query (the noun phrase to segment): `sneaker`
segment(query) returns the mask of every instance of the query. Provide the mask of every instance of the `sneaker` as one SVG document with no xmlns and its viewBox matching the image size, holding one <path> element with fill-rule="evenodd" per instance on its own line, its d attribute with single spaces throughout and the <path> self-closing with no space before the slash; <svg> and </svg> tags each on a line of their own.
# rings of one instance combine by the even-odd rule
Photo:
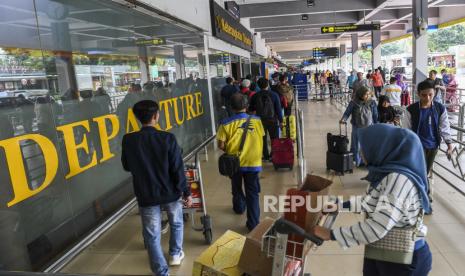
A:
<svg viewBox="0 0 465 276">
<path fill-rule="evenodd" d="M 182 261 L 183 260 L 185 256 L 183 251 L 182 251 L 176 256 L 170 256 L 169 261 L 169 265 L 172 266 L 177 266 L 181 265 Z"/>
</svg>

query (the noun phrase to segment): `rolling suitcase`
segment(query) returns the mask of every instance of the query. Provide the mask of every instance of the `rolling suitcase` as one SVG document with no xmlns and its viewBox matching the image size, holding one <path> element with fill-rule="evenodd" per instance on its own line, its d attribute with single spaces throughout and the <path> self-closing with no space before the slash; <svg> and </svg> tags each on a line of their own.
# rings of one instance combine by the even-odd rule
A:
<svg viewBox="0 0 465 276">
<path fill-rule="evenodd" d="M 348 152 L 349 139 L 348 138 L 347 134 L 348 132 L 347 127 L 347 123 L 344 123 L 345 127 L 345 135 L 342 134 L 342 124 L 340 124 L 340 130 L 339 135 L 333 135 L 330 133 L 327 134 L 327 137 L 328 151 L 334 153 L 343 154 Z"/>
<path fill-rule="evenodd" d="M 349 173 L 353 173 L 353 165 L 354 167 L 353 160 L 353 153 L 349 152 L 348 152 L 341 154 L 335 153 L 328 151 L 327 150 L 326 159 L 326 167 L 328 171 L 332 170 L 343 175 L 348 172 Z"/>
<path fill-rule="evenodd" d="M 292 138 L 279 138 L 274 140 L 273 138 L 271 148 L 272 146 L 272 162 L 275 169 L 276 170 L 280 168 L 288 168 L 291 170 L 293 169 L 294 161 L 294 146 Z M 290 131 L 288 126 L 287 133 L 286 137 L 290 137 Z"/>
</svg>

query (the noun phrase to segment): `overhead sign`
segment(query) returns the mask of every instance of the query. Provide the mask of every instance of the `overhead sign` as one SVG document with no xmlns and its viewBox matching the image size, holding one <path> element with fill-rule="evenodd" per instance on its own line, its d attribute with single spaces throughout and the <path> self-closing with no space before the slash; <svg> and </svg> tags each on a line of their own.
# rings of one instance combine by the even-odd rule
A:
<svg viewBox="0 0 465 276">
<path fill-rule="evenodd" d="M 234 1 L 226 1 L 225 4 L 225 9 L 237 20 L 241 19 L 240 18 L 240 9 L 238 4 Z"/>
<path fill-rule="evenodd" d="M 339 56 L 339 48 L 337 47 L 332 47 L 330 48 L 313 48 L 313 57 L 314 59 L 329 58 L 338 58 Z"/>
<path fill-rule="evenodd" d="M 325 26 L 321 27 L 321 33 L 325 34 L 330 33 L 339 33 L 352 32 L 371 31 L 380 30 L 382 25 L 378 24 L 367 24 L 359 25 L 349 24 L 351 25 L 330 26 Z"/>
<path fill-rule="evenodd" d="M 318 64 L 318 61 L 315 59 L 306 59 L 308 60 L 304 60 L 302 64 L 305 66 Z"/>
<path fill-rule="evenodd" d="M 253 51 L 253 37 L 251 33 L 241 24 L 225 10 L 222 7 L 212 0 L 211 0 L 210 5 L 212 21 L 212 32 L 214 36 L 225 41 L 248 51 Z"/>
<path fill-rule="evenodd" d="M 166 39 L 164 38 L 153 38 L 151 39 L 140 39 L 135 41 L 136 45 L 141 46 L 161 45 L 166 45 Z"/>
</svg>

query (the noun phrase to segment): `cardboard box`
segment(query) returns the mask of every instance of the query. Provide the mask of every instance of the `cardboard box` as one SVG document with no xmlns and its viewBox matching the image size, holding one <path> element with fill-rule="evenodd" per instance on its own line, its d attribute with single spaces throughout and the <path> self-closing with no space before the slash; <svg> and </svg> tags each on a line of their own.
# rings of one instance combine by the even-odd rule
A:
<svg viewBox="0 0 465 276">
<path fill-rule="evenodd" d="M 267 257 L 266 252 L 262 252 L 262 244 L 263 236 L 270 230 L 273 225 L 275 220 L 270 218 L 266 218 L 255 227 L 246 237 L 246 239 L 240 260 L 239 261 L 239 267 L 243 272 L 248 274 L 252 276 L 268 276 L 272 274 L 273 257 Z"/>
<path fill-rule="evenodd" d="M 244 273 L 240 271 L 238 264 L 239 260 L 246 238 L 246 237 L 229 230 L 217 240 L 196 259 L 194 263 L 192 275 L 195 276 L 240 276 Z"/>
<path fill-rule="evenodd" d="M 284 214 L 284 218 L 295 223 L 306 230 L 306 232 L 311 232 L 314 226 L 317 225 L 322 215 L 321 211 L 314 211 L 307 210 L 307 204 L 314 210 L 318 205 L 318 197 L 321 196 L 328 195 L 329 187 L 333 182 L 329 180 L 315 175 L 307 175 L 305 182 L 300 189 L 288 189 L 287 194 L 292 202 L 292 197 L 297 196 L 305 197 L 306 201 L 304 206 L 295 207 L 295 212 L 290 211 Z M 288 243 L 287 254 L 292 256 L 301 257 L 303 253 L 303 246 L 292 243 Z M 291 234 L 288 239 L 298 243 L 302 243 L 304 239 L 298 235 Z M 310 199 L 310 203 L 306 202 Z"/>
</svg>

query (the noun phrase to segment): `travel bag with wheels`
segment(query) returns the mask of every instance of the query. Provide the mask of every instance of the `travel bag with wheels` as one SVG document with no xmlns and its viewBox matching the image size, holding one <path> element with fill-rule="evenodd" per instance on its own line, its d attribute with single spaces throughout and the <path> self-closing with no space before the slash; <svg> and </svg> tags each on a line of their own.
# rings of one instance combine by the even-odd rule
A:
<svg viewBox="0 0 465 276">
<path fill-rule="evenodd" d="M 347 132 L 348 134 L 347 126 L 347 122 L 343 123 L 345 126 L 345 135 L 342 134 L 342 124 L 340 124 L 340 130 L 339 135 L 334 135 L 330 133 L 327 134 L 327 137 L 328 151 L 334 153 L 343 154 L 348 152 L 349 138 L 348 140 Z"/>
<path fill-rule="evenodd" d="M 335 171 L 337 173 L 344 175 L 344 173 L 353 173 L 353 153 L 349 152 L 344 153 L 340 154 L 327 151 L 326 158 L 326 166 L 328 171 L 331 170 Z"/>
<path fill-rule="evenodd" d="M 279 138 L 274 140 L 273 138 L 271 148 L 272 146 L 272 162 L 275 169 L 276 170 L 280 168 L 286 168 L 293 169 L 294 161 L 294 146 L 292 138 Z M 286 137 L 290 137 L 290 132 L 289 128 L 286 128 L 287 132 Z"/>
</svg>

